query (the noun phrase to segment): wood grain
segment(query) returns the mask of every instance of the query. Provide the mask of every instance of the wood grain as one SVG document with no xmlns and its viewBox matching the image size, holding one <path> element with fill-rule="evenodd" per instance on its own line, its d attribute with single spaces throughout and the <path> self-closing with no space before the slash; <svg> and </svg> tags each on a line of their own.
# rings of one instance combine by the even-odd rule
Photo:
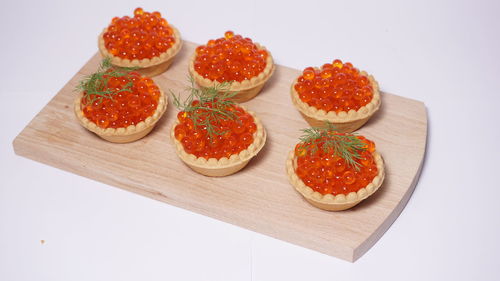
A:
<svg viewBox="0 0 500 281">
<path fill-rule="evenodd" d="M 169 137 L 170 129 L 177 112 L 170 104 L 164 116 L 150 134 L 137 142 L 125 144 L 114 144 L 103 140 L 79 125 L 72 112 L 72 106 L 75 95 L 73 89 L 80 78 L 96 70 L 100 57 L 97 53 L 63 88 L 42 110 L 15 139 L 13 144 L 16 154 L 80 175 L 255 231 L 349 261 L 354 261 L 364 254 L 379 239 L 401 212 L 410 197 L 418 179 L 425 151 L 427 131 L 426 109 L 423 103 L 389 94 L 382 94 L 382 107 L 359 132 L 376 142 L 378 151 L 383 155 L 386 163 L 386 180 L 378 192 L 355 207 L 344 212 L 328 212 L 313 207 L 302 198 L 289 183 L 285 171 L 285 163 L 288 153 L 295 145 L 301 129 L 307 127 L 307 123 L 293 106 L 289 94 L 290 84 L 300 71 L 277 65 L 275 73 L 258 96 L 244 105 L 257 113 L 268 133 L 268 139 L 265 147 L 245 168 L 236 174 L 222 178 L 209 178 L 193 172 L 178 158 Z M 171 89 L 178 93 L 187 86 L 187 61 L 196 45 L 187 41 L 169 70 L 154 79 L 166 93 Z"/>
</svg>

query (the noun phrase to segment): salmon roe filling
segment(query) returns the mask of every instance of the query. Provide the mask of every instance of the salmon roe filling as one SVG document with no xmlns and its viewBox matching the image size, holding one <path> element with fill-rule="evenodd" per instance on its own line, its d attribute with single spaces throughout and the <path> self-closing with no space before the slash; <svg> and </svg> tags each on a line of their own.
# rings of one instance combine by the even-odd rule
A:
<svg viewBox="0 0 500 281">
<path fill-rule="evenodd" d="M 301 76 L 298 78 L 294 88 L 297 92 L 300 99 L 307 104 L 316 108 L 325 110 L 326 112 L 331 111 L 337 112 L 353 110 L 358 110 L 372 100 L 374 93 L 373 87 L 368 77 L 362 73 L 349 62 L 345 63 L 337 59 L 330 63 L 326 63 L 320 68 L 309 67 L 304 69 Z"/>
<path fill-rule="evenodd" d="M 234 119 L 219 119 L 216 121 L 210 121 L 212 126 L 209 129 L 218 133 L 209 133 L 206 125 L 198 125 L 205 122 L 210 116 L 209 112 L 203 109 L 199 109 L 196 113 L 198 117 L 197 124 L 194 124 L 192 112 L 180 111 L 177 116 L 179 123 L 174 130 L 174 136 L 182 145 L 185 151 L 190 154 L 207 159 L 213 158 L 218 159 L 225 157 L 230 158 L 232 154 L 237 154 L 246 149 L 253 143 L 254 139 L 253 135 L 257 129 L 253 116 L 237 105 L 231 104 L 223 110 L 234 114 Z M 209 107 L 213 106 L 211 102 L 200 103 L 200 101 L 196 100 L 191 103 L 191 106 Z"/>
<path fill-rule="evenodd" d="M 143 121 L 154 113 L 158 105 L 159 99 L 161 94 L 159 89 L 151 78 L 143 77 L 138 72 L 132 72 L 119 77 L 109 77 L 105 75 L 102 77 L 107 81 L 100 90 L 103 92 L 108 91 L 111 93 L 106 97 L 99 96 L 94 94 L 88 94 L 84 92 L 81 102 L 81 108 L 85 117 L 101 128 L 119 128 L 137 124 Z M 108 73 L 112 72 L 111 68 Z"/>
<path fill-rule="evenodd" d="M 366 145 L 366 149 L 360 152 L 357 168 L 349 164 L 342 158 L 336 155 L 334 151 L 326 151 L 322 149 L 320 140 L 318 149 L 313 151 L 306 149 L 310 144 L 298 143 L 295 149 L 295 154 L 297 161 L 296 175 L 309 187 L 322 194 L 332 194 L 334 195 L 343 194 L 347 195 L 351 192 L 356 192 L 370 184 L 378 173 L 378 170 L 372 153 L 376 150 L 373 142 L 361 136 L 356 136 Z"/>
<path fill-rule="evenodd" d="M 164 18 L 162 18 L 160 13 L 156 11 L 152 13 L 146 12 L 141 8 L 134 9 L 134 17 L 131 18 L 127 16 L 113 18 L 106 31 L 103 35 L 105 46 L 109 53 L 120 58 L 132 60 L 136 59 L 140 60 L 146 58 L 150 59 L 157 56 L 171 48 L 176 41 L 173 29 Z"/>
<path fill-rule="evenodd" d="M 196 56 L 194 62 L 194 68 L 197 73 L 202 76 L 213 81 L 223 82 L 235 81 L 240 82 L 244 80 L 248 80 L 259 74 L 265 69 L 268 56 L 267 50 L 259 49 L 250 38 L 244 38 L 240 35 L 236 35 L 231 31 L 227 31 L 224 37 L 214 40 L 209 40 L 207 44 L 196 47 Z"/>
</svg>

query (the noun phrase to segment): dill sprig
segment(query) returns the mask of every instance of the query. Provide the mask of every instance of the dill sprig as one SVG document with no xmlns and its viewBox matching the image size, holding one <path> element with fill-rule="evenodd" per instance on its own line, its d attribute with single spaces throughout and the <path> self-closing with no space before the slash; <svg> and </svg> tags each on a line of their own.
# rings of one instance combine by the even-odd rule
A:
<svg viewBox="0 0 500 281">
<path fill-rule="evenodd" d="M 359 170 L 360 166 L 359 160 L 362 158 L 361 153 L 367 149 L 367 145 L 355 134 L 351 133 L 340 133 L 335 130 L 335 126 L 327 121 L 326 127 L 313 127 L 302 130 L 303 134 L 300 138 L 303 148 L 305 148 L 307 152 L 314 154 L 321 148 L 325 153 L 333 153 L 334 155 L 344 159 L 347 165 Z"/>
<path fill-rule="evenodd" d="M 101 62 L 96 72 L 87 76 L 79 82 L 75 89 L 77 92 L 83 92 L 83 96 L 87 103 L 91 104 L 95 102 L 101 103 L 104 98 L 113 99 L 113 96 L 121 92 L 132 92 L 133 83 L 128 74 L 137 69 L 136 67 L 122 68 L 114 67 L 111 63 L 111 59 L 106 56 Z M 114 89 L 108 88 L 109 80 L 114 77 L 117 78 L 125 77 L 128 81 L 123 87 Z"/>
<path fill-rule="evenodd" d="M 180 110 L 186 113 L 186 117 L 192 120 L 195 128 L 205 128 L 210 139 L 216 136 L 225 134 L 228 130 L 221 130 L 221 126 L 219 126 L 223 120 L 236 120 L 241 123 L 236 114 L 230 110 L 236 103 L 231 99 L 238 93 L 229 91 L 232 82 L 227 82 L 219 83 L 214 86 L 197 88 L 193 77 L 189 76 L 190 85 L 186 90 L 190 93 L 185 100 L 181 101 L 180 95 L 175 95 L 171 90 L 170 92 L 173 97 L 173 104 Z M 192 103 L 195 101 L 200 101 L 196 103 Z"/>
</svg>

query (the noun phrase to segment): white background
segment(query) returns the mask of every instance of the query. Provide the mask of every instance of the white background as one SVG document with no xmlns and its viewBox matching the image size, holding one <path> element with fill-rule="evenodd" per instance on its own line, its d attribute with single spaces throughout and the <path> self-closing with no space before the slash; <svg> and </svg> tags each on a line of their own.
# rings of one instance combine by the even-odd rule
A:
<svg viewBox="0 0 500 281">
<path fill-rule="evenodd" d="M 318 1 L 276 2 L 251 0 L 245 1 L 143 1 L 139 4 L 131 1 L 87 1 L 73 3 L 66 1 L 3 1 L 0 10 L 0 119 L 2 123 L 0 143 L 0 280 L 350 280 L 500 280 L 500 186 L 499 182 L 500 30 L 500 1 Z M 113 16 L 130 14 L 139 5 L 148 10 L 158 10 L 180 30 L 184 39 L 201 43 L 220 36 L 228 29 L 252 38 L 270 48 L 277 63 L 296 68 L 322 64 L 335 58 L 347 60 L 373 74 L 385 91 L 426 102 L 429 120 L 429 138 L 427 155 L 421 178 L 411 199 L 399 218 L 371 250 L 354 264 L 280 241 L 22 158 L 14 155 L 11 142 L 34 116 L 97 50 L 96 37 Z"/>
</svg>

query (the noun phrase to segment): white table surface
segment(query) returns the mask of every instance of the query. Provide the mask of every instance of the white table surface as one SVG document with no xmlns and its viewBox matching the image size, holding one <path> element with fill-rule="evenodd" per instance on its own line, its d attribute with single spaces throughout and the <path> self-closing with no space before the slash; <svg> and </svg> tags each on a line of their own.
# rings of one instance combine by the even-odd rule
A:
<svg viewBox="0 0 500 281">
<path fill-rule="evenodd" d="M 75 3 L 68 1 L 5 1 L 0 10 L 0 98 L 0 118 L 2 125 L 0 144 L 0 280 L 355 280 L 500 280 L 500 213 L 499 154 L 500 34 L 500 1 L 323 1 L 302 1 L 270 4 L 265 0 L 234 1 L 178 1 L 142 1 L 141 6 L 147 10 L 158 10 L 180 29 L 184 39 L 201 43 L 221 36 L 228 28 L 262 43 L 271 50 L 277 63 L 296 68 L 322 64 L 335 58 L 347 60 L 375 75 L 384 91 L 423 101 L 428 108 L 429 130 L 427 155 L 420 180 L 412 197 L 400 216 L 373 248 L 354 264 L 265 236 L 78 176 L 14 155 L 11 142 L 34 116 L 96 51 L 96 36 L 114 15 L 131 14 L 137 3 L 133 1 L 83 1 Z"/>
</svg>

